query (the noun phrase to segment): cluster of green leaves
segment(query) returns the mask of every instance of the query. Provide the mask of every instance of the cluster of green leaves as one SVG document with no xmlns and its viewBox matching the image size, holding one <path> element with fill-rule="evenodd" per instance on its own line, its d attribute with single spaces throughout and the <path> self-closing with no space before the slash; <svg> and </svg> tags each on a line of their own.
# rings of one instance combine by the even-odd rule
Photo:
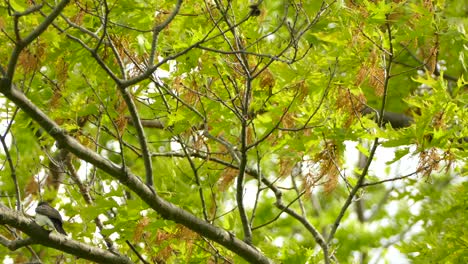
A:
<svg viewBox="0 0 468 264">
<path fill-rule="evenodd" d="M 468 183 L 464 182 L 456 186 L 445 187 L 450 181 L 446 179 L 441 179 L 431 185 L 422 186 L 421 191 L 421 195 L 425 197 L 420 214 L 412 217 L 411 221 L 416 222 L 420 222 L 423 230 L 419 230 L 416 234 L 399 246 L 400 251 L 406 254 L 413 263 L 465 263 L 468 259 L 468 253 L 467 248 L 468 242 L 467 238 L 468 231 L 466 225 L 467 198 L 466 194 Z"/>
</svg>

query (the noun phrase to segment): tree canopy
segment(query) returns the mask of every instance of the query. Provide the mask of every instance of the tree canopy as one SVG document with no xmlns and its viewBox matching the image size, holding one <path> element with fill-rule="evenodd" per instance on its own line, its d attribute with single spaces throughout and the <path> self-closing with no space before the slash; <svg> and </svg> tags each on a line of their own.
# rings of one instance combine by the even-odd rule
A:
<svg viewBox="0 0 468 264">
<path fill-rule="evenodd" d="M 468 261 L 467 194 L 468 100 L 467 66 L 468 48 L 466 4 L 463 0 L 288 1 L 190 0 L 167 1 L 89 0 L 33 1 L 7 0 L 0 3 L 0 133 L 2 166 L 0 170 L 0 259 L 6 263 L 38 262 L 43 263 L 243 263 L 371 263 L 396 258 L 417 263 L 463 263 Z M 68 237 L 38 226 L 33 219 L 38 201 L 47 201 L 60 211 Z"/>
</svg>

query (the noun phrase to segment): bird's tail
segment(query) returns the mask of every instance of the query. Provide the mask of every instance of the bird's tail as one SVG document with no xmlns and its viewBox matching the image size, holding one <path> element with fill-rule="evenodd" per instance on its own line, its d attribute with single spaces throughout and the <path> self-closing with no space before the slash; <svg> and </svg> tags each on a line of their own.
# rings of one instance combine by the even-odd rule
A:
<svg viewBox="0 0 468 264">
<path fill-rule="evenodd" d="M 60 233 L 66 236 L 67 236 L 67 234 L 64 230 L 61 223 L 56 223 L 54 222 L 55 229 Z"/>
</svg>

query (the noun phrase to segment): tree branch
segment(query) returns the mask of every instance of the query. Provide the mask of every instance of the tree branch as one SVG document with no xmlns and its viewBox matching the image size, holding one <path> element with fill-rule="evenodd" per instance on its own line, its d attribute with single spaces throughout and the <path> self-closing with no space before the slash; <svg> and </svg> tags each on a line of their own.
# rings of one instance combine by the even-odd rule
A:
<svg viewBox="0 0 468 264">
<path fill-rule="evenodd" d="M 70 0 L 62 0 L 52 11 L 45 19 L 42 23 L 37 26 L 30 34 L 23 39 L 18 39 L 15 47 L 11 55 L 8 63 L 7 74 L 7 78 L 12 82 L 17 62 L 21 51 L 35 39 L 45 31 L 48 27 L 63 10 Z M 17 17 L 14 18 L 17 19 Z"/>
<path fill-rule="evenodd" d="M 24 247 L 35 244 L 36 243 L 32 238 L 20 239 L 14 240 L 10 240 L 7 238 L 1 235 L 0 236 L 0 244 L 6 247 L 12 251 L 14 251 L 19 248 Z"/>
<path fill-rule="evenodd" d="M 30 238 L 23 240 L 8 241 L 3 237 L 0 239 L 1 243 L 8 246 L 12 251 L 20 247 L 32 244 L 39 244 L 59 250 L 73 255 L 78 257 L 100 263 L 123 263 L 121 264 L 134 263 L 126 256 L 118 255 L 114 253 L 76 241 L 55 232 L 50 232 L 37 225 L 33 220 L 22 215 L 6 207 L 0 205 L 0 224 L 4 225 L 8 225 L 16 228 L 27 234 Z"/>
<path fill-rule="evenodd" d="M 151 46 L 151 50 L 149 55 L 149 59 L 148 63 L 150 67 L 154 65 L 157 43 L 160 32 L 169 25 L 179 12 L 182 4 L 182 0 L 178 0 L 174 9 L 167 18 L 166 20 L 159 24 L 155 26 L 154 27 L 152 31 L 153 35 Z"/>
<path fill-rule="evenodd" d="M 5 137 L 0 135 L 0 141 L 4 151 L 6 159 L 9 165 L 11 173 L 11 177 L 14 185 L 15 186 L 16 200 L 16 207 L 18 212 L 20 212 L 22 207 L 21 204 L 21 194 L 16 173 L 16 169 L 15 165 L 14 165 L 7 145 L 5 139 Z"/>
<path fill-rule="evenodd" d="M 144 161 L 145 171 L 146 183 L 149 187 L 153 188 L 153 176 L 152 163 L 150 155 L 147 141 L 143 126 L 140 121 L 140 118 L 135 104 L 128 90 L 124 88 L 119 86 L 119 89 L 123 97 L 131 116 L 132 122 L 137 132 L 139 143 L 141 147 L 142 155 Z"/>
</svg>

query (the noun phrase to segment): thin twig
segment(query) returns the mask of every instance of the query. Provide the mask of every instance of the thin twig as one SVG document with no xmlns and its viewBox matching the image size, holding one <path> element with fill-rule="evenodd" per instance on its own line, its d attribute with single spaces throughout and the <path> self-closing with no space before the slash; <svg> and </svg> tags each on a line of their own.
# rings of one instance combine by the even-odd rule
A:
<svg viewBox="0 0 468 264">
<path fill-rule="evenodd" d="M 392 178 L 379 181 L 375 182 L 365 183 L 362 184 L 361 187 L 362 188 L 370 186 L 378 185 L 386 182 L 390 182 L 399 180 L 408 178 L 415 175 L 421 171 L 415 171 L 415 172 L 402 176 Z"/>
<path fill-rule="evenodd" d="M 182 140 L 180 136 L 177 136 L 178 140 L 186 157 L 193 172 L 195 180 L 195 182 L 197 185 L 198 190 L 200 199 L 202 206 L 202 210 L 205 221 L 209 222 L 209 220 L 207 212 L 206 204 L 204 196 L 203 189 L 198 172 L 198 170 L 195 165 L 189 154 L 189 153 L 185 144 Z"/>
<path fill-rule="evenodd" d="M 129 240 L 125 240 L 128 245 L 131 249 L 144 264 L 149 264 L 137 250 L 133 245 L 134 244 L 131 244 Z"/>
<path fill-rule="evenodd" d="M 21 195 L 17 177 L 16 172 L 16 168 L 14 165 L 7 145 L 4 136 L 0 136 L 0 141 L 2 145 L 5 155 L 7 161 L 9 165 L 11 173 L 11 177 L 15 187 L 16 199 L 16 208 L 18 212 L 22 212 L 21 207 L 22 209 L 21 202 Z"/>
<path fill-rule="evenodd" d="M 305 193 L 305 191 L 302 191 L 300 194 L 289 203 L 286 205 L 281 206 L 281 211 L 272 219 L 260 225 L 251 228 L 254 230 L 259 229 L 272 223 L 279 219 L 282 213 L 288 210 L 290 206 L 300 199 Z"/>
</svg>

